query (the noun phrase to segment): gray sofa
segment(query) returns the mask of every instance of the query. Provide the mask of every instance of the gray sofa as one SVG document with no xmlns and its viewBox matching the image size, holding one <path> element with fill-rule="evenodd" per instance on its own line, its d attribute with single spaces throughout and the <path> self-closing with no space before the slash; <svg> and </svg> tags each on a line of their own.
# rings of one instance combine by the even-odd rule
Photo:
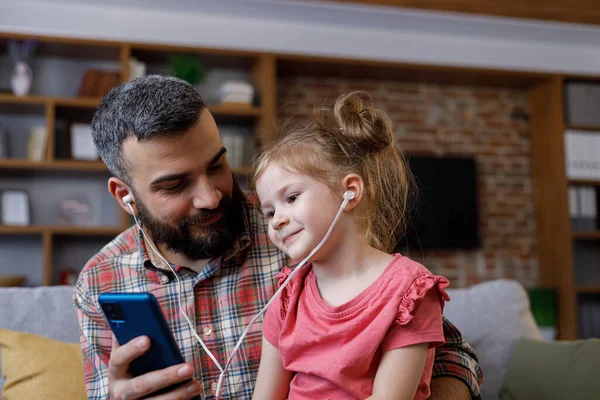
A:
<svg viewBox="0 0 600 400">
<path fill-rule="evenodd" d="M 529 310 L 529 302 L 525 291 L 517 282 L 509 280 L 496 280 L 476 285 L 470 288 L 448 290 L 452 300 L 446 305 L 445 314 L 462 332 L 477 353 L 484 375 L 483 396 L 485 400 L 498 398 L 498 392 L 507 369 L 512 351 L 519 338 L 541 339 L 540 334 Z M 69 286 L 56 286 L 33 288 L 0 288 L 0 328 L 32 333 L 67 342 L 79 342 L 77 318 L 73 308 L 71 299 L 73 288 Z M 0 375 L 0 389 L 4 383 Z"/>
</svg>

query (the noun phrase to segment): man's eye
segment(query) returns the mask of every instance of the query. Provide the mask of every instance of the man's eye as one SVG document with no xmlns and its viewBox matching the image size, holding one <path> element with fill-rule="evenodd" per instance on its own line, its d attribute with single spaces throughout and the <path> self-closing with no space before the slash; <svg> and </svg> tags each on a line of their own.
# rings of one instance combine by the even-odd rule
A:
<svg viewBox="0 0 600 400">
<path fill-rule="evenodd" d="M 222 161 L 221 163 L 214 165 L 210 166 L 207 170 L 207 172 L 211 173 L 215 173 L 218 172 L 224 168 L 224 164 Z"/>
<path fill-rule="evenodd" d="M 184 186 L 184 182 L 180 181 L 179 182 L 165 186 L 161 187 L 161 188 L 163 191 L 172 192 L 176 191 L 180 189 Z"/>
</svg>

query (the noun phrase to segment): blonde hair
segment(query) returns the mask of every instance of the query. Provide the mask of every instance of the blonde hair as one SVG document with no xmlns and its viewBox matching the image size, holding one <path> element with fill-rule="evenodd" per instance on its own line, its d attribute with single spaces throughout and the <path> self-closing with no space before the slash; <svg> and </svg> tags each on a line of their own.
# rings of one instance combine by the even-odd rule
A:
<svg viewBox="0 0 600 400">
<path fill-rule="evenodd" d="M 392 252 L 405 232 L 409 197 L 413 187 L 413 180 L 399 147 L 389 117 L 381 110 L 374 107 L 370 96 L 363 92 L 353 92 L 338 97 L 332 109 L 324 107 L 314 109 L 314 120 L 279 130 L 275 141 L 258 152 L 254 159 L 250 179 L 251 188 L 256 189 L 256 183 L 269 164 L 275 163 L 294 172 L 306 174 L 328 186 L 333 192 L 342 194 L 341 179 L 351 173 L 357 174 L 363 179 L 365 193 L 363 198 L 367 200 L 366 212 L 361 215 L 361 230 L 370 245 L 382 251 Z"/>
</svg>

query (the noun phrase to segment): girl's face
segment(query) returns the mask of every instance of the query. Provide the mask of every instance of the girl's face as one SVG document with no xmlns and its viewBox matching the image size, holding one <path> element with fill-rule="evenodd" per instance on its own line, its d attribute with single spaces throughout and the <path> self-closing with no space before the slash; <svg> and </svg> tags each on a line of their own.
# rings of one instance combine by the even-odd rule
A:
<svg viewBox="0 0 600 400">
<path fill-rule="evenodd" d="M 333 192 L 324 184 L 304 174 L 291 172 L 274 163 L 270 163 L 256 182 L 256 189 L 262 210 L 269 223 L 269 237 L 274 244 L 294 261 L 300 261 L 310 253 L 324 237 L 341 205 L 343 198 Z M 321 256 L 322 250 L 315 256 Z"/>
</svg>

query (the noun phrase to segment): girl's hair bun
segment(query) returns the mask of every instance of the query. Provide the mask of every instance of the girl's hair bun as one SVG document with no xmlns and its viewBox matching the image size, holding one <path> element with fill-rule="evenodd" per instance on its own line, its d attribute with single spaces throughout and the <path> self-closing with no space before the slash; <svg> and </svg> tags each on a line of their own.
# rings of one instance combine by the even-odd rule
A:
<svg viewBox="0 0 600 400">
<path fill-rule="evenodd" d="M 353 149 L 352 153 L 358 152 L 357 156 L 364 156 L 370 154 L 379 152 L 391 145 L 394 139 L 391 122 L 385 113 L 373 106 L 371 97 L 367 94 L 363 92 L 352 92 L 348 94 L 340 96 L 336 101 L 334 107 L 334 117 L 341 134 L 345 139 L 340 140 L 341 143 L 345 142 L 351 145 Z"/>
</svg>

